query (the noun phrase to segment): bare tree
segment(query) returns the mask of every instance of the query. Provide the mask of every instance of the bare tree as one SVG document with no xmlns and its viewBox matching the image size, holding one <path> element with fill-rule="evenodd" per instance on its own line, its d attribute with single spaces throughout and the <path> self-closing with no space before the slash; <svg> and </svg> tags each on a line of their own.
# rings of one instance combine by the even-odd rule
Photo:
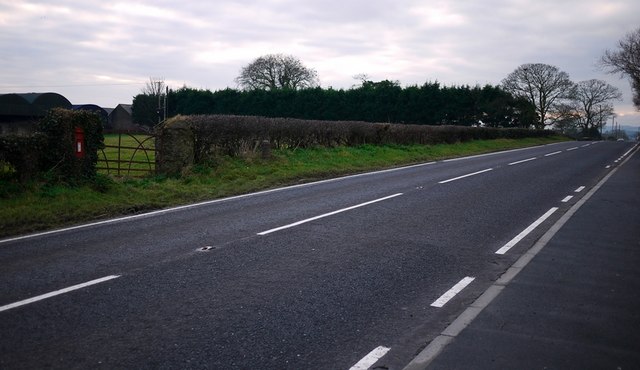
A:
<svg viewBox="0 0 640 370">
<path fill-rule="evenodd" d="M 150 77 L 148 82 L 146 82 L 144 87 L 141 89 L 141 93 L 147 95 L 154 96 L 158 96 L 164 94 L 165 87 L 165 83 L 164 78 L 158 78 Z"/>
<path fill-rule="evenodd" d="M 621 100 L 622 96 L 621 92 L 615 87 L 601 80 L 593 79 L 577 83 L 573 100 L 575 104 L 577 121 L 585 133 L 596 128 L 600 128 L 613 113 L 613 106 L 612 101 L 617 100 Z"/>
<path fill-rule="evenodd" d="M 135 123 L 148 126 L 152 126 L 161 122 L 163 117 L 166 118 L 166 86 L 163 78 L 156 78 L 150 77 L 149 80 L 141 90 L 141 94 L 134 97 L 132 108 L 132 115 Z"/>
<path fill-rule="evenodd" d="M 258 58 L 246 66 L 242 68 L 240 74 L 236 79 L 237 84 L 246 90 L 263 89 L 269 90 L 284 89 L 293 89 L 293 90 L 318 86 L 319 84 L 317 73 L 315 70 L 305 67 L 299 59 L 291 55 L 273 54 L 269 54 Z"/>
<path fill-rule="evenodd" d="M 366 73 L 360 73 L 353 76 L 351 77 L 355 80 L 359 81 L 361 83 L 358 85 L 353 85 L 352 88 L 360 87 L 364 85 L 366 83 L 371 81 L 371 77 Z"/>
<path fill-rule="evenodd" d="M 538 63 L 534 64 L 524 64 L 520 66 L 506 77 L 501 84 L 503 89 L 518 97 L 522 97 L 526 99 L 535 106 L 536 113 L 538 116 L 538 121 L 534 126 L 538 129 L 542 129 L 546 126 L 555 123 L 553 119 L 559 105 L 562 101 L 571 97 L 573 93 L 574 85 L 566 72 L 561 71 L 556 67 L 545 64 Z"/>
<path fill-rule="evenodd" d="M 626 35 L 618 44 L 618 49 L 614 51 L 607 50 L 601 60 L 602 66 L 609 69 L 611 73 L 619 73 L 624 76 L 625 75 L 630 78 L 633 92 L 633 102 L 637 109 L 640 110 L 640 27 L 636 30 Z"/>
</svg>

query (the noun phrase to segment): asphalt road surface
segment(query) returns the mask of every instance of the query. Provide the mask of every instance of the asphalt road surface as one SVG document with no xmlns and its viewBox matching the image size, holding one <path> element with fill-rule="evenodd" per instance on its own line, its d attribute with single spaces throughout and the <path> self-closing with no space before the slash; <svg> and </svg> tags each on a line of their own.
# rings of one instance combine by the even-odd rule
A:
<svg viewBox="0 0 640 370">
<path fill-rule="evenodd" d="M 0 368 L 107 368 L 330 369 L 403 368 L 457 316 L 500 277 L 536 240 L 593 186 L 630 154 L 634 144 L 621 142 L 570 142 L 520 150 L 437 162 L 295 186 L 34 235 L 0 240 Z"/>
<path fill-rule="evenodd" d="M 590 191 L 520 259 L 528 260 L 531 255 L 536 256 L 527 263 L 518 262 L 490 288 L 482 296 L 494 298 L 484 302 L 481 297 L 461 315 L 404 370 L 423 369 L 614 369 L 640 369 L 640 269 L 640 157 L 637 151 L 634 155 L 627 157 L 619 168 L 606 177 Z"/>
</svg>

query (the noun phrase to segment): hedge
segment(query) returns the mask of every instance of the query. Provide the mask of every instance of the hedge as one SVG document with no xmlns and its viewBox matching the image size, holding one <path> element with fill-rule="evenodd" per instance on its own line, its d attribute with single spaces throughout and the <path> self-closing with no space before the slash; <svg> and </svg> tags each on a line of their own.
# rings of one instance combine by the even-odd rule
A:
<svg viewBox="0 0 640 370">
<path fill-rule="evenodd" d="M 84 111 L 75 111 L 56 108 L 49 111 L 45 117 L 39 122 L 35 133 L 29 136 L 22 136 L 12 135 L 0 136 L 0 160 L 11 165 L 15 169 L 17 178 L 23 182 L 35 178 L 38 174 L 47 173 L 50 179 L 71 183 L 81 180 L 94 178 L 96 174 L 96 166 L 98 158 L 98 150 L 104 147 L 101 120 L 95 113 Z M 84 146 L 85 156 L 81 158 L 76 158 L 74 133 L 77 126 L 84 130 Z"/>
<path fill-rule="evenodd" d="M 104 148 L 104 139 L 102 131 L 102 124 L 98 115 L 89 111 L 75 110 L 76 111 L 56 108 L 49 111 L 47 115 L 41 120 L 38 126 L 38 132 L 42 133 L 47 139 L 46 146 L 41 159 L 41 170 L 46 171 L 64 180 L 92 179 L 96 174 L 96 166 L 98 158 L 98 150 Z M 82 128 L 84 132 L 85 157 L 81 158 L 75 157 L 74 132 L 76 127 Z"/>
<path fill-rule="evenodd" d="M 356 121 L 326 121 L 260 117 L 255 116 L 205 115 L 193 115 L 189 116 L 177 116 L 170 119 L 160 128 L 161 151 L 166 151 L 172 145 L 167 137 L 172 129 L 179 129 L 193 141 L 193 163 L 204 163 L 219 155 L 237 156 L 243 153 L 257 151 L 264 140 L 268 140 L 273 149 L 348 146 L 355 146 L 365 144 L 381 145 L 390 144 L 409 145 L 413 144 L 432 145 L 442 143 L 452 143 L 483 139 L 538 137 L 549 136 L 554 133 L 547 130 L 536 130 L 513 128 L 509 129 L 482 127 L 407 125 L 403 124 L 375 123 Z M 182 160 L 185 165 L 190 161 Z"/>
<path fill-rule="evenodd" d="M 14 170 L 19 181 L 24 182 L 35 177 L 39 171 L 39 160 L 41 153 L 46 147 L 46 137 L 42 134 L 35 134 L 31 136 L 9 135 L 0 136 L 0 161 L 10 165 Z"/>
</svg>

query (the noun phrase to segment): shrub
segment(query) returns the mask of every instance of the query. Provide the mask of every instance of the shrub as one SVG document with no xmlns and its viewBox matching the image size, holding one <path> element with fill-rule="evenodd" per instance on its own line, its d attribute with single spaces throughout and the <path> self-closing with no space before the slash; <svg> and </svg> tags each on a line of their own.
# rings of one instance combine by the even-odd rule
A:
<svg viewBox="0 0 640 370">
<path fill-rule="evenodd" d="M 75 111 L 57 108 L 49 111 L 47 115 L 41 120 L 38 126 L 38 130 L 45 138 L 45 146 L 39 161 L 41 171 L 49 172 L 50 176 L 58 178 L 59 180 L 75 182 L 84 179 L 93 179 L 96 174 L 96 166 L 98 158 L 98 150 L 104 148 L 104 139 L 102 131 L 102 126 L 99 116 L 91 112 L 79 110 Z M 75 156 L 74 134 L 76 126 L 84 131 L 84 146 L 85 155 L 81 159 Z"/>
<path fill-rule="evenodd" d="M 34 178 L 37 174 L 39 169 L 38 165 L 40 156 L 46 146 L 46 139 L 44 135 L 40 134 L 35 134 L 31 136 L 22 136 L 12 135 L 0 136 L 0 163 L 3 162 L 12 166 L 16 173 L 16 175 L 21 182 L 25 182 L 30 179 Z"/>
<path fill-rule="evenodd" d="M 160 129 L 160 138 L 176 136 L 168 132 L 172 130 L 182 130 L 190 136 L 181 142 L 192 142 L 193 154 L 185 153 L 193 158 L 181 162 L 198 164 L 214 162 L 215 155 L 235 156 L 258 151 L 261 141 L 268 140 L 274 149 L 288 149 L 318 147 L 353 146 L 368 144 L 379 145 L 393 144 L 408 145 L 416 144 L 431 145 L 442 143 L 452 143 L 484 139 L 536 137 L 553 135 L 552 131 L 511 128 L 507 129 L 483 127 L 408 125 L 402 124 L 374 123 L 355 121 L 325 121 L 282 118 L 270 118 L 254 116 L 204 115 L 176 116 L 167 121 Z M 166 147 L 170 146 L 166 139 L 161 139 Z"/>
</svg>

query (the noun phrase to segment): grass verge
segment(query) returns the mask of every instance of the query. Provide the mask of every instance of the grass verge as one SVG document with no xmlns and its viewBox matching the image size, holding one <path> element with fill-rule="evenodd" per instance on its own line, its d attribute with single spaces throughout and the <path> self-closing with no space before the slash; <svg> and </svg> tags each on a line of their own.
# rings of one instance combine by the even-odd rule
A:
<svg viewBox="0 0 640 370">
<path fill-rule="evenodd" d="M 280 151 L 274 151 L 272 159 L 265 160 L 251 156 L 240 158 L 223 157 L 208 166 L 196 166 L 188 170 L 179 178 L 154 177 L 141 179 L 117 178 L 100 175 L 92 185 L 74 187 L 37 183 L 21 186 L 5 181 L 0 181 L 0 237 L 4 237 L 49 229 L 118 216 L 131 214 L 183 204 L 235 195 L 264 189 L 373 170 L 416 163 L 551 143 L 566 140 L 559 137 L 511 140 L 507 139 L 427 146 L 371 146 L 326 148 Z"/>
</svg>

